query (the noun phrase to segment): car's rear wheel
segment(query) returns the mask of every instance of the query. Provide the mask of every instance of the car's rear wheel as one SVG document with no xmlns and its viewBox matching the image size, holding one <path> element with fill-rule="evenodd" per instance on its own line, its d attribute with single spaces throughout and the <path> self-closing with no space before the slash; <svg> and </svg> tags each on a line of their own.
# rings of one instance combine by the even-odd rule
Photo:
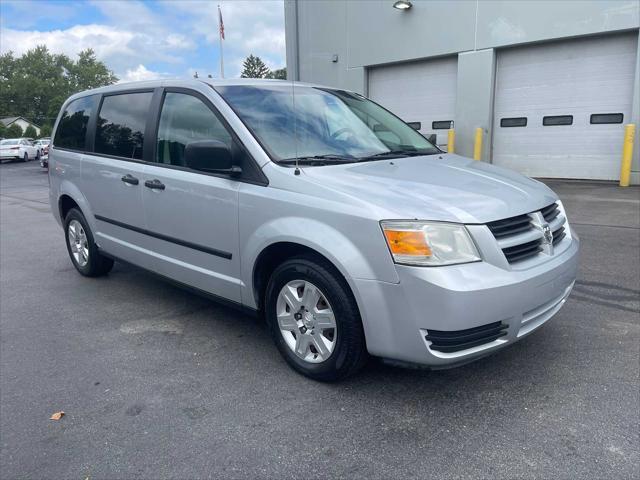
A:
<svg viewBox="0 0 640 480">
<path fill-rule="evenodd" d="M 112 269 L 114 262 L 112 259 L 106 257 L 100 253 L 95 242 L 91 231 L 82 213 L 76 208 L 70 209 L 65 218 L 65 234 L 67 249 L 72 262 L 74 266 L 80 274 L 90 277 L 95 277 L 105 275 Z"/>
<path fill-rule="evenodd" d="M 273 272 L 267 287 L 265 297 L 265 314 L 274 340 L 281 354 L 295 370 L 313 379 L 323 381 L 335 381 L 356 373 L 366 362 L 367 354 L 362 323 L 356 302 L 347 283 L 330 263 L 312 256 L 299 256 L 286 261 Z"/>
<path fill-rule="evenodd" d="M 28 162 L 29 161 L 29 157 L 27 152 L 26 151 L 23 157 L 23 161 L 25 162 Z"/>
</svg>

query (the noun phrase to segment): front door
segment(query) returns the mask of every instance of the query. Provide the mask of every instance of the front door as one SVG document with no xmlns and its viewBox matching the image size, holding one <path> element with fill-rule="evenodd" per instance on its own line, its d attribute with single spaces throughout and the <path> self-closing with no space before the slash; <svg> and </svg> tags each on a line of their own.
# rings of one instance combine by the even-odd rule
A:
<svg viewBox="0 0 640 480">
<path fill-rule="evenodd" d="M 212 108 L 204 99 L 183 91 L 169 91 L 165 92 L 159 119 L 154 162 L 146 166 L 142 190 L 144 208 L 148 233 L 146 247 L 154 256 L 152 270 L 183 283 L 236 302 L 240 301 L 238 218 L 238 197 L 239 185 L 236 180 L 192 170 L 184 164 L 184 148 L 190 142 L 206 140 L 222 141 L 231 147 L 233 138 Z"/>
</svg>

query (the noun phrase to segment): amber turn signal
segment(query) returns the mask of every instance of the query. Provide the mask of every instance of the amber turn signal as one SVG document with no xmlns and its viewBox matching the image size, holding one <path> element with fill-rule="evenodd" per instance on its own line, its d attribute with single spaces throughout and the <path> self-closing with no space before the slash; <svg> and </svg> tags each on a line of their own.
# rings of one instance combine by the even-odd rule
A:
<svg viewBox="0 0 640 480">
<path fill-rule="evenodd" d="M 424 232 L 420 231 L 385 230 L 384 230 L 384 233 L 388 244 L 392 254 L 397 255 L 426 256 L 430 256 L 432 252 L 426 240 Z"/>
</svg>

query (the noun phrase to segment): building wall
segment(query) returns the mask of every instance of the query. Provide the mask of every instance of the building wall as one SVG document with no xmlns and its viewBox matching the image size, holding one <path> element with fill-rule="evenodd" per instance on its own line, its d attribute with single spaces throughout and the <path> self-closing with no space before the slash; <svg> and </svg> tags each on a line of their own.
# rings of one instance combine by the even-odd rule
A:
<svg viewBox="0 0 640 480">
<path fill-rule="evenodd" d="M 344 88 L 367 94 L 367 67 L 454 54 L 458 54 L 457 104 L 456 108 L 457 150 L 464 155 L 471 155 L 474 129 L 479 126 L 486 128 L 485 159 L 491 151 L 491 126 L 496 52 L 502 48 L 590 35 L 598 35 L 639 29 L 640 3 L 636 0 L 563 0 L 549 1 L 527 0 L 414 0 L 412 10 L 402 12 L 392 8 L 393 0 L 370 0 L 350 1 L 328 0 L 285 0 L 287 55 L 290 78 Z M 638 78 L 639 62 L 637 66 L 631 122 L 638 124 L 640 117 L 640 82 Z M 633 179 L 636 184 L 640 181 L 638 134 L 634 152 Z"/>
<path fill-rule="evenodd" d="M 20 126 L 23 130 L 23 132 L 25 131 L 28 126 L 32 126 L 36 131 L 39 136 L 40 134 L 40 129 L 34 125 L 27 121 L 21 118 L 20 118 L 15 121 L 11 124 L 16 124 Z"/>
</svg>

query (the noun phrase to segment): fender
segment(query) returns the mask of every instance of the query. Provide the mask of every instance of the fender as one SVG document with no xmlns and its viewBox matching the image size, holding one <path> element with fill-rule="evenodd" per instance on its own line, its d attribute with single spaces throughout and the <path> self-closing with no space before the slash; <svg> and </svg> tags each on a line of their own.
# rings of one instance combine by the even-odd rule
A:
<svg viewBox="0 0 640 480">
<path fill-rule="evenodd" d="M 242 299 L 244 304 L 253 308 L 257 307 L 253 293 L 253 280 L 254 266 L 261 252 L 271 245 L 282 242 L 287 242 L 299 244 L 316 251 L 328 259 L 340 272 L 349 284 L 352 290 L 357 295 L 354 279 L 364 279 L 384 281 L 391 283 L 399 283 L 399 279 L 390 256 L 386 259 L 377 254 L 375 258 L 369 258 L 348 238 L 341 232 L 331 226 L 313 219 L 301 217 L 281 217 L 263 224 L 246 238 L 241 246 L 241 261 Z M 388 252 L 382 250 L 383 254 Z"/>
<path fill-rule="evenodd" d="M 66 195 L 70 197 L 77 203 L 86 219 L 92 232 L 96 232 L 97 231 L 93 212 L 86 198 L 75 184 L 65 178 L 60 182 L 58 194 L 56 215 L 60 217 L 60 200 L 63 195 Z"/>
</svg>

